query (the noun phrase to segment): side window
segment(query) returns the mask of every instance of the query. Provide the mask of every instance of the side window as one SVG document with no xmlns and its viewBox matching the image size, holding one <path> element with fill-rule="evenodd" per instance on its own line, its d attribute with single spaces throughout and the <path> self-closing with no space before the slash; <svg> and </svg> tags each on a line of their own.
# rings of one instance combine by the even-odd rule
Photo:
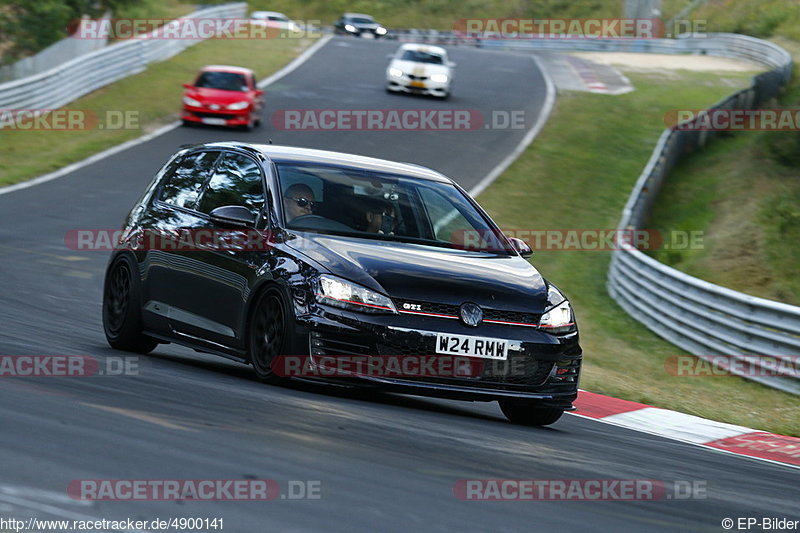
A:
<svg viewBox="0 0 800 533">
<path fill-rule="evenodd" d="M 219 152 L 200 152 L 187 155 L 173 164 L 173 168 L 167 172 L 167 178 L 161 188 L 159 198 L 163 202 L 180 207 L 193 208 L 196 200 L 203 186 L 214 163 L 219 155 Z"/>
<path fill-rule="evenodd" d="M 254 215 L 258 214 L 264 205 L 264 195 L 262 175 L 258 163 L 254 160 L 244 155 L 232 153 L 225 153 L 218 165 L 200 201 L 198 210 L 207 214 L 217 207 L 232 205 L 241 205 L 249 208 Z"/>
</svg>

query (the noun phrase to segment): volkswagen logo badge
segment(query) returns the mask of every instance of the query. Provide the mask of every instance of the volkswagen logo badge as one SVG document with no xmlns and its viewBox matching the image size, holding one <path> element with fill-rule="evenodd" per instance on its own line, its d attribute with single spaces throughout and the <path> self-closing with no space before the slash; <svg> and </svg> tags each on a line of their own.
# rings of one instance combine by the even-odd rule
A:
<svg viewBox="0 0 800 533">
<path fill-rule="evenodd" d="M 483 318 L 483 312 L 479 306 L 470 302 L 468 302 L 461 305 L 460 310 L 460 318 L 467 326 L 475 327 L 479 325 Z"/>
</svg>

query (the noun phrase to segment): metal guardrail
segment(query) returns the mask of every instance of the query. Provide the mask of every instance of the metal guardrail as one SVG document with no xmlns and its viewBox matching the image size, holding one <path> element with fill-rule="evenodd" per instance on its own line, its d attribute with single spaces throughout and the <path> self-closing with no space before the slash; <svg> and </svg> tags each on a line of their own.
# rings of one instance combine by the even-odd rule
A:
<svg viewBox="0 0 800 533">
<path fill-rule="evenodd" d="M 800 378 L 793 370 L 800 359 L 800 308 L 744 294 L 692 277 L 659 262 L 629 245 L 624 244 L 613 254 L 608 277 L 608 292 L 629 314 L 670 342 L 703 359 L 714 361 L 715 354 L 729 357 L 731 372 L 771 387 L 800 395 Z M 774 44 L 744 36 L 725 34 L 711 37 L 705 45 L 690 39 L 707 54 L 759 62 L 772 69 L 754 77 L 750 88 L 739 91 L 715 105 L 710 109 L 755 109 L 776 95 L 791 76 L 792 60 L 788 53 Z M 702 147 L 715 136 L 715 132 L 676 129 L 665 130 L 656 146 L 651 158 L 637 182 L 623 212 L 619 229 L 641 228 L 664 181 L 675 164 L 687 154 Z M 777 361 L 785 361 L 784 372 L 774 372 Z M 764 375 L 755 375 L 754 368 L 761 368 Z"/>
<path fill-rule="evenodd" d="M 55 109 L 110 83 L 142 71 L 149 63 L 169 58 L 203 39 L 169 39 L 137 37 L 101 49 L 79 57 L 39 74 L 6 83 L 0 84 L 0 109 Z M 247 15 L 247 3 L 232 3 L 199 10 L 183 18 L 241 18 Z"/>
</svg>

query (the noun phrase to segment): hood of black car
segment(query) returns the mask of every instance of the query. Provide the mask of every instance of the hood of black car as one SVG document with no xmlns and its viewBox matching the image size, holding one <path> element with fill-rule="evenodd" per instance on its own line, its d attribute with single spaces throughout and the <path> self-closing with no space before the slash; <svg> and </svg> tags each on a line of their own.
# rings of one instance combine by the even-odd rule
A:
<svg viewBox="0 0 800 533">
<path fill-rule="evenodd" d="M 394 299 L 432 302 L 457 305 L 469 301 L 482 306 L 499 309 L 524 310 L 541 313 L 546 305 L 547 291 L 544 280 L 537 270 L 524 259 L 518 256 L 498 255 L 392 241 L 373 240 L 299 232 L 294 239 L 287 240 L 287 245 L 318 263 L 333 274 L 387 294 Z"/>
</svg>

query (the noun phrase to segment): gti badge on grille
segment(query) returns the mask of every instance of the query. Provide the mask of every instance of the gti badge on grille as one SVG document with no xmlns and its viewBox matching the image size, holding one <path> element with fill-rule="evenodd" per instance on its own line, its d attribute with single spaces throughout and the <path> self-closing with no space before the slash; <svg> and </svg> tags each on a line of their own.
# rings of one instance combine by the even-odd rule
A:
<svg viewBox="0 0 800 533">
<path fill-rule="evenodd" d="M 479 306 L 470 302 L 468 302 L 461 305 L 460 310 L 460 315 L 461 319 L 466 325 L 474 327 L 478 326 L 481 322 L 483 318 L 483 312 Z"/>
</svg>

